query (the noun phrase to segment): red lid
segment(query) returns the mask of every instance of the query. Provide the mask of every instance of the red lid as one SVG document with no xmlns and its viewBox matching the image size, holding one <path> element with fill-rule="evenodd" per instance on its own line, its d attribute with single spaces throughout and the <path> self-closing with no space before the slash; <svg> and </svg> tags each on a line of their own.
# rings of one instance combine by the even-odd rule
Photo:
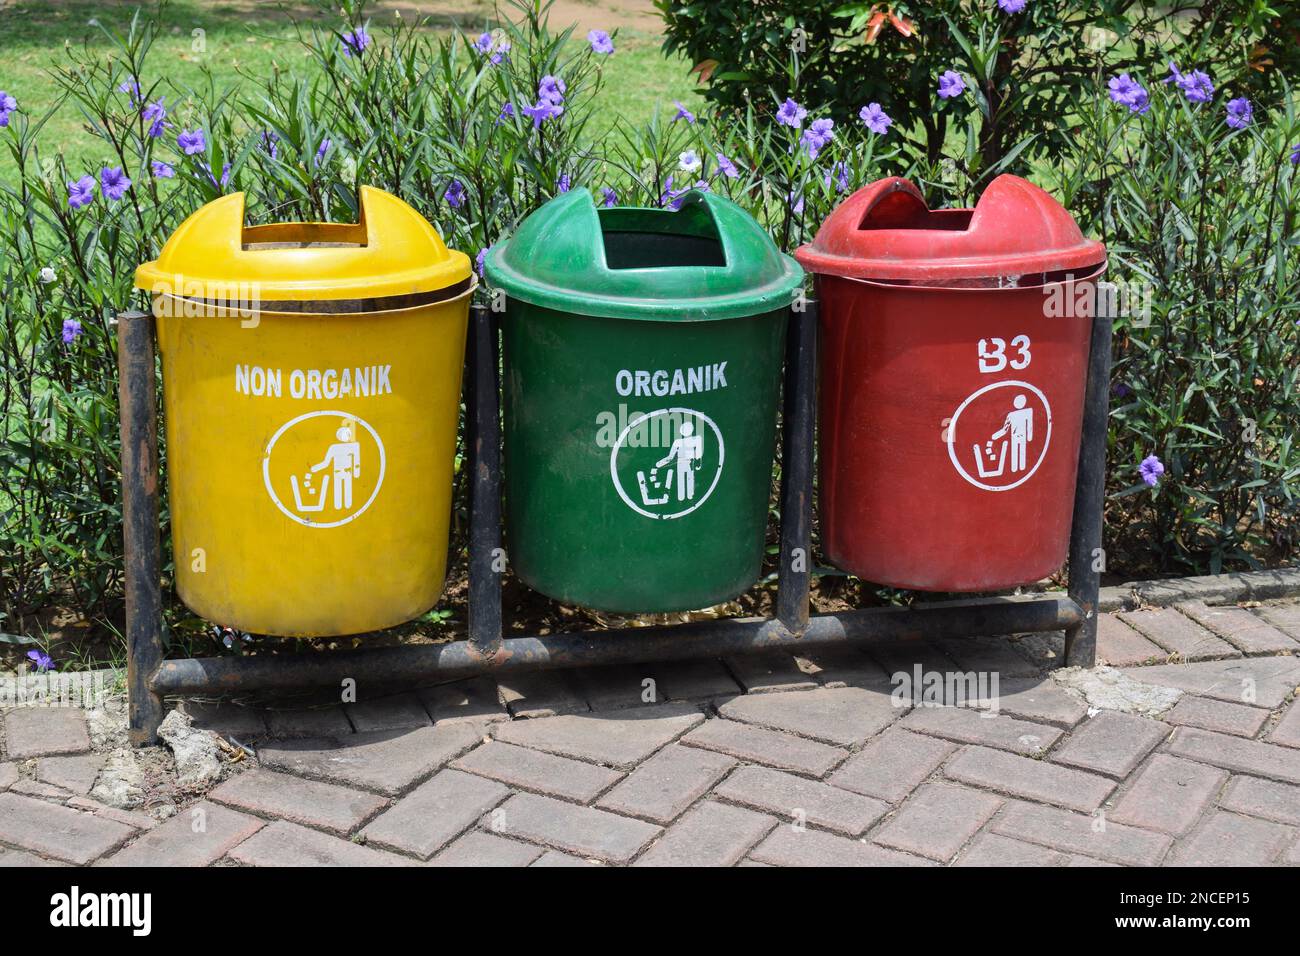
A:
<svg viewBox="0 0 1300 956">
<path fill-rule="evenodd" d="M 929 210 L 919 190 L 910 181 L 897 177 L 879 180 L 857 191 L 832 212 L 821 226 L 813 242 L 796 249 L 795 257 L 809 272 L 859 278 L 942 286 L 947 280 L 996 279 L 1083 269 L 1105 262 L 1105 245 L 1085 238 L 1071 216 L 1049 193 L 1021 178 L 1003 174 L 989 184 L 973 209 Z"/>
</svg>

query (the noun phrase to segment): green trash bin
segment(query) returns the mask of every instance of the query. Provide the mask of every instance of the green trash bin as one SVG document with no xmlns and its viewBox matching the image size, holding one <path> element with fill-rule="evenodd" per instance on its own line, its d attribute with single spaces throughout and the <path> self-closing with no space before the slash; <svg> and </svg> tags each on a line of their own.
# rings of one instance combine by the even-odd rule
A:
<svg viewBox="0 0 1300 956">
<path fill-rule="evenodd" d="M 596 208 L 587 189 L 575 189 L 552 200 L 525 220 L 511 239 L 492 248 L 484 263 L 489 284 L 508 295 L 503 327 L 504 373 L 505 516 L 509 559 L 516 574 L 532 588 L 562 601 L 607 611 L 645 613 L 704 608 L 734 598 L 758 579 L 764 550 L 787 310 L 804 277 L 796 261 L 780 252 L 755 220 L 734 203 L 704 191 L 687 193 L 677 211 L 628 207 Z"/>
</svg>

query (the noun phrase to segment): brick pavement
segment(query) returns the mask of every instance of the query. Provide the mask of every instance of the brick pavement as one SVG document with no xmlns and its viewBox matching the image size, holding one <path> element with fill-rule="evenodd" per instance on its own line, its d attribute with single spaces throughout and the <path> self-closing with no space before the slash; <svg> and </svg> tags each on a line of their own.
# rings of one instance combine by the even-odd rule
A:
<svg viewBox="0 0 1300 956">
<path fill-rule="evenodd" d="M 1100 624 L 1099 657 L 1134 680 L 1184 692 L 1173 706 L 1153 717 L 1096 709 L 1043 670 L 1059 649 L 1059 637 L 911 644 L 752 660 L 735 659 L 466 681 L 330 707 L 267 710 L 186 702 L 197 725 L 233 735 L 258 752 L 254 765 L 159 821 L 145 811 L 108 808 L 90 796 L 105 762 L 79 709 L 29 707 L 5 711 L 0 739 L 0 866 L 13 865 L 683 865 L 1296 865 L 1300 860 L 1300 707 L 1292 703 L 1300 678 L 1300 600 L 1239 608 L 1186 600 L 1169 607 L 1106 614 Z M 917 663 L 928 671 L 998 673 L 998 714 L 967 707 L 897 706 L 886 675 Z"/>
</svg>

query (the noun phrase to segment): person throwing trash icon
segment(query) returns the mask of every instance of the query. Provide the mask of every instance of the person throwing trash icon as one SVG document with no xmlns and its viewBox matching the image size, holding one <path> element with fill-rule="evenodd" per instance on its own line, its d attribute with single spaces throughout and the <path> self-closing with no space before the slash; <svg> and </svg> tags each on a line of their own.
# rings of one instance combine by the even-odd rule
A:
<svg viewBox="0 0 1300 956">
<path fill-rule="evenodd" d="M 693 500 L 695 495 L 695 471 L 701 467 L 703 456 L 703 443 L 701 437 L 694 435 L 694 425 L 690 422 L 683 422 L 679 428 L 680 437 L 675 439 L 667 455 L 655 464 L 655 468 L 661 468 L 676 461 L 677 501 Z"/>
<path fill-rule="evenodd" d="M 1002 428 L 991 436 L 991 441 L 995 441 L 1009 434 L 1011 456 L 1010 472 L 1014 473 L 1025 470 L 1027 445 L 1033 438 L 1033 408 L 1027 408 L 1027 398 L 1024 394 L 1016 396 L 1013 402 L 1014 409 L 1007 413 Z"/>
<path fill-rule="evenodd" d="M 351 510 L 353 502 L 353 480 L 361 477 L 360 445 L 355 439 L 355 430 L 352 422 L 346 420 L 336 432 L 337 442 L 331 445 L 327 451 L 324 459 L 309 470 L 314 473 L 331 466 L 334 480 L 333 505 L 336 510 Z"/>
</svg>

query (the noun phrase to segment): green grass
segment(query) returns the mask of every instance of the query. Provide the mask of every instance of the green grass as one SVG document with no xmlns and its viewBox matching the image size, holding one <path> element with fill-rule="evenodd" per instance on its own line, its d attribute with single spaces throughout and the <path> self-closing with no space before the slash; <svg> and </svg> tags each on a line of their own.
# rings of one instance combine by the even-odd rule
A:
<svg viewBox="0 0 1300 956">
<path fill-rule="evenodd" d="M 145 81 L 161 78 L 172 88 L 164 91 L 174 113 L 186 89 L 201 84 L 206 69 L 219 85 L 251 90 L 274 68 L 307 70 L 312 68 L 295 36 L 294 17 L 306 25 L 332 26 L 307 5 L 173 0 L 158 14 L 156 6 L 143 7 L 149 15 L 158 15 L 163 28 L 148 58 L 153 73 Z M 58 87 L 49 69 L 67 62 L 64 45 L 86 45 L 103 57 L 113 53 L 110 41 L 90 21 L 95 20 L 124 33 L 137 3 L 120 0 L 44 0 L 0 5 L 0 89 L 7 90 L 29 114 L 38 115 L 58 98 Z M 647 119 L 655 109 L 669 110 L 674 99 L 690 101 L 695 87 L 685 60 L 665 58 L 659 49 L 660 36 L 631 29 L 618 35 L 617 52 L 603 63 L 606 82 L 592 129 L 597 135 L 621 118 L 635 123 Z M 71 169 L 101 166 L 97 140 L 86 131 L 76 107 L 65 103 L 41 132 L 42 153 L 63 151 Z M 456 3 L 457 15 L 431 15 L 428 29 L 445 30 L 456 24 L 467 30 L 480 30 L 489 21 L 492 6 L 479 0 Z M 380 35 L 389 17 L 376 17 L 371 30 Z M 0 155 L 0 176 L 12 168 L 8 154 Z M 200 49 L 196 49 L 195 30 L 202 30 Z M 556 31 L 567 25 L 557 21 L 551 24 Z"/>
</svg>

